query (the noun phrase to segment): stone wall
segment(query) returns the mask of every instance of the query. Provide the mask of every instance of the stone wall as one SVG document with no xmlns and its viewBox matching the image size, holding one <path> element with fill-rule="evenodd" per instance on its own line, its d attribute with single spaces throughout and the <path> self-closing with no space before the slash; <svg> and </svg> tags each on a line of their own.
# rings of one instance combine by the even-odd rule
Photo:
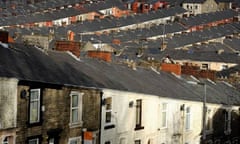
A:
<svg viewBox="0 0 240 144">
<path fill-rule="evenodd" d="M 89 131 L 94 132 L 98 132 L 99 128 L 100 117 L 100 92 L 96 90 L 68 87 L 52 88 L 42 88 L 42 104 L 41 108 L 42 120 L 40 124 L 32 126 L 28 124 L 28 110 L 29 100 L 28 98 L 18 99 L 18 119 L 17 123 L 18 129 L 16 143 L 21 144 L 25 144 L 25 143 L 29 137 L 40 136 L 42 140 L 42 143 L 47 143 L 49 137 L 49 133 L 57 134 L 59 137 L 59 144 L 67 144 L 70 138 L 77 137 L 81 137 L 82 135 L 83 128 Z M 83 117 L 83 124 L 79 126 L 70 127 L 70 91 L 78 91 L 83 93 L 83 109 L 82 113 Z M 21 85 L 17 88 L 19 92 L 24 89 L 28 91 L 30 87 Z"/>
</svg>

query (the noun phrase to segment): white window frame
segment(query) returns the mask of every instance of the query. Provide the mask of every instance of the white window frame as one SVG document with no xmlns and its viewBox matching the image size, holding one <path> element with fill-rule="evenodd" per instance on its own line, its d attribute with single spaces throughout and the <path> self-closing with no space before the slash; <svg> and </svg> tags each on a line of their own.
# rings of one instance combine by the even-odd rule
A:
<svg viewBox="0 0 240 144">
<path fill-rule="evenodd" d="M 72 91 L 70 94 L 70 127 L 76 127 L 81 126 L 83 122 L 82 121 L 82 99 L 83 93 L 76 91 Z M 73 122 L 72 115 L 73 115 L 72 112 L 73 109 L 77 110 L 76 109 L 78 110 L 77 114 L 78 112 L 78 117 L 76 118 L 78 118 L 76 122 Z M 72 97 L 74 96 L 77 95 L 78 97 L 78 103 L 77 107 L 73 107 Z"/>
<path fill-rule="evenodd" d="M 207 63 L 202 63 L 201 65 L 201 69 L 204 70 L 209 70 L 209 64 Z"/>
<path fill-rule="evenodd" d="M 4 136 L 1 143 L 4 144 L 9 144 L 9 136 L 5 136 L 5 138 Z M 7 137 L 7 141 L 8 142 L 4 141 Z"/>
<path fill-rule="evenodd" d="M 188 130 L 186 131 L 191 130 L 191 116 L 192 118 L 191 113 L 191 108 L 189 105 L 187 108 L 186 106 L 186 110 L 185 121 L 185 130 Z M 189 113 L 188 111 L 189 108 Z"/>
<path fill-rule="evenodd" d="M 231 110 L 227 109 L 226 110 L 224 114 L 224 133 L 227 135 L 231 134 Z"/>
<path fill-rule="evenodd" d="M 112 122 L 112 104 L 113 102 L 112 97 L 106 97 L 105 99 L 106 103 L 105 101 L 106 105 L 105 103 L 106 106 L 105 115 L 105 124 L 111 124 Z M 110 121 L 107 121 L 107 114 L 110 114 Z"/>
<path fill-rule="evenodd" d="M 213 132 L 212 121 L 213 123 L 212 118 L 213 114 L 213 110 L 209 108 L 207 108 L 206 115 L 206 119 L 205 123 L 206 127 L 206 132 L 208 133 L 212 133 Z M 207 125 L 209 124 L 209 130 L 207 126 Z"/>
<path fill-rule="evenodd" d="M 36 138 L 28 140 L 28 144 L 32 141 L 36 141 L 37 143 L 38 144 L 39 144 L 39 138 Z"/>
<path fill-rule="evenodd" d="M 162 103 L 161 106 L 161 127 L 162 129 L 167 128 L 167 116 L 168 118 L 167 114 L 168 108 L 168 104 L 166 103 Z M 163 120 L 163 116 L 165 113 L 165 117 Z"/>
<path fill-rule="evenodd" d="M 77 144 L 81 144 L 82 142 L 82 137 L 80 135 L 79 137 L 75 137 L 69 138 L 68 144 L 71 144 L 71 141 L 73 141 L 77 140 Z"/>
<path fill-rule="evenodd" d="M 29 105 L 29 111 L 30 109 L 29 114 L 29 123 L 31 124 L 40 122 L 40 108 L 41 102 L 40 104 L 41 94 L 41 89 L 30 89 Z M 31 103 L 33 102 L 37 102 L 38 103 L 37 112 L 37 118 L 36 122 L 35 120 L 31 120 L 31 115 L 34 114 L 30 111 L 32 110 Z M 31 93 L 33 92 L 37 92 L 38 94 L 38 98 L 34 99 L 31 98 Z"/>
</svg>

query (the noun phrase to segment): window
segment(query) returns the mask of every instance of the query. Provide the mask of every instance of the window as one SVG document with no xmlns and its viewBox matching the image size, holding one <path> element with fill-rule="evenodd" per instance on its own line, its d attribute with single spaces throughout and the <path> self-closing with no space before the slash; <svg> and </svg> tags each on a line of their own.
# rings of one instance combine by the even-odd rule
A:
<svg viewBox="0 0 240 144">
<path fill-rule="evenodd" d="M 202 64 L 202 69 L 204 70 L 208 70 L 209 68 L 208 64 Z"/>
<path fill-rule="evenodd" d="M 224 133 L 228 135 L 229 134 L 231 133 L 231 114 L 230 110 L 226 110 L 224 115 L 225 119 L 224 128 Z"/>
<path fill-rule="evenodd" d="M 39 144 L 39 139 L 37 138 L 33 139 L 28 140 L 28 144 Z"/>
<path fill-rule="evenodd" d="M 9 137 L 5 137 L 2 142 L 2 144 L 9 144 Z"/>
<path fill-rule="evenodd" d="M 222 65 L 222 70 L 228 69 L 228 65 Z"/>
<path fill-rule="evenodd" d="M 112 112 L 112 99 L 113 98 L 109 97 L 105 99 L 106 111 L 106 116 L 105 121 L 106 123 L 110 123 L 111 122 Z"/>
<path fill-rule="evenodd" d="M 30 124 L 35 123 L 41 122 L 40 121 L 40 89 L 31 89 L 30 92 L 30 101 L 29 99 L 30 104 L 29 111 L 30 111 L 29 116 L 29 120 Z"/>
<path fill-rule="evenodd" d="M 111 112 L 106 112 L 106 117 L 105 121 L 106 123 L 110 123 L 111 121 Z"/>
<path fill-rule="evenodd" d="M 136 102 L 136 126 L 135 130 L 142 129 L 143 129 L 142 124 L 142 100 L 140 99 L 139 98 Z"/>
<path fill-rule="evenodd" d="M 71 91 L 70 97 L 71 97 L 70 116 L 70 124 L 73 125 L 77 124 L 81 124 L 82 120 L 82 94 L 78 92 L 74 91 L 72 93 Z"/>
<path fill-rule="evenodd" d="M 167 126 L 167 105 L 168 104 L 164 103 L 162 105 L 162 110 L 161 114 L 162 112 L 162 117 L 161 126 L 162 128 L 166 128 Z"/>
<path fill-rule="evenodd" d="M 109 141 L 107 141 L 103 144 L 111 144 L 111 142 Z"/>
<path fill-rule="evenodd" d="M 206 124 L 206 129 L 207 131 L 211 131 L 212 129 L 212 110 L 211 109 L 207 109 L 206 116 L 206 121 L 205 126 Z"/>
<path fill-rule="evenodd" d="M 135 144 L 141 144 L 141 140 L 135 140 Z"/>
<path fill-rule="evenodd" d="M 75 138 L 70 138 L 68 144 L 81 144 L 81 137 L 73 137 Z"/>
<path fill-rule="evenodd" d="M 54 144 L 54 138 L 50 138 L 48 144 Z"/>
<path fill-rule="evenodd" d="M 185 129 L 187 130 L 190 130 L 191 120 L 191 111 L 190 107 L 187 107 L 186 110 L 186 118 L 185 123 L 186 121 L 185 125 Z"/>
<path fill-rule="evenodd" d="M 195 9 L 198 9 L 198 6 L 196 4 Z"/>
</svg>

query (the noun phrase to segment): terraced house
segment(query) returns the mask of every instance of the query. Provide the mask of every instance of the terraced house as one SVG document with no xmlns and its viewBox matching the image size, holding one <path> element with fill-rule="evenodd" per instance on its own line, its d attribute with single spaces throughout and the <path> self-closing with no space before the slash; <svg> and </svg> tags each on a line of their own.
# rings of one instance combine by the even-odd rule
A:
<svg viewBox="0 0 240 144">
<path fill-rule="evenodd" d="M 131 143 L 133 144 L 146 143 L 151 144 L 166 143 L 224 143 L 226 142 L 239 143 L 239 92 L 226 82 L 215 82 L 205 79 L 197 79 L 193 77 L 181 76 L 152 69 L 145 69 L 137 67 L 130 68 L 123 65 L 119 65 L 89 58 L 83 58 L 79 59 L 68 52 L 43 51 L 37 47 L 20 44 L 5 44 L 1 43 L 0 54 L 1 52 L 1 59 L 0 63 L 1 69 L 0 73 L 1 77 L 1 107 L 0 120 L 1 124 L 0 137 L 3 143 L 55 144 L 90 143 L 112 144 L 116 143 L 127 144 Z"/>
</svg>

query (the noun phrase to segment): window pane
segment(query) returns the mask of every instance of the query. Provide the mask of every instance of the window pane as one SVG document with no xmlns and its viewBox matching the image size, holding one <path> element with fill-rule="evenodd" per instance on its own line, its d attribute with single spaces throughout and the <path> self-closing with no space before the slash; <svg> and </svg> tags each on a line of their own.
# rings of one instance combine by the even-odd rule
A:
<svg viewBox="0 0 240 144">
<path fill-rule="evenodd" d="M 30 105 L 30 122 L 38 122 L 39 120 L 39 115 L 38 117 L 39 113 L 39 102 L 37 101 L 33 102 L 31 102 Z"/>
<path fill-rule="evenodd" d="M 166 119 L 167 117 L 167 105 L 168 104 L 164 103 L 162 105 L 162 125 L 160 126 L 165 127 L 166 127 L 167 123 Z"/>
<path fill-rule="evenodd" d="M 2 143 L 3 144 L 9 144 L 9 137 L 5 137 Z"/>
<path fill-rule="evenodd" d="M 49 144 L 54 144 L 54 138 L 52 138 L 49 140 Z"/>
<path fill-rule="evenodd" d="M 190 117 L 191 119 L 190 114 L 190 107 L 187 107 L 186 110 L 186 126 L 185 127 L 188 131 L 190 128 Z"/>
<path fill-rule="evenodd" d="M 33 140 L 29 140 L 28 144 L 38 144 L 38 139 L 31 139 Z"/>
<path fill-rule="evenodd" d="M 78 122 L 78 109 L 72 109 L 72 120 L 73 124 L 74 122 Z"/>
<path fill-rule="evenodd" d="M 72 107 L 78 107 L 78 95 L 72 95 Z"/>
<path fill-rule="evenodd" d="M 77 139 L 76 140 L 72 140 L 71 139 L 70 144 L 78 144 Z"/>
<path fill-rule="evenodd" d="M 137 100 L 136 103 L 137 101 L 136 110 L 136 127 L 140 127 L 141 125 L 141 112 L 142 104 L 142 100 Z"/>
<path fill-rule="evenodd" d="M 166 127 L 166 112 L 163 112 L 162 115 L 162 127 Z"/>
<path fill-rule="evenodd" d="M 111 112 L 106 112 L 106 123 L 107 123 L 111 122 Z"/>
<path fill-rule="evenodd" d="M 135 144 L 141 144 L 141 140 L 135 140 Z"/>
<path fill-rule="evenodd" d="M 31 95 L 31 100 L 38 100 L 39 98 L 39 89 L 34 89 L 36 90 L 31 90 L 30 97 Z"/>
</svg>

